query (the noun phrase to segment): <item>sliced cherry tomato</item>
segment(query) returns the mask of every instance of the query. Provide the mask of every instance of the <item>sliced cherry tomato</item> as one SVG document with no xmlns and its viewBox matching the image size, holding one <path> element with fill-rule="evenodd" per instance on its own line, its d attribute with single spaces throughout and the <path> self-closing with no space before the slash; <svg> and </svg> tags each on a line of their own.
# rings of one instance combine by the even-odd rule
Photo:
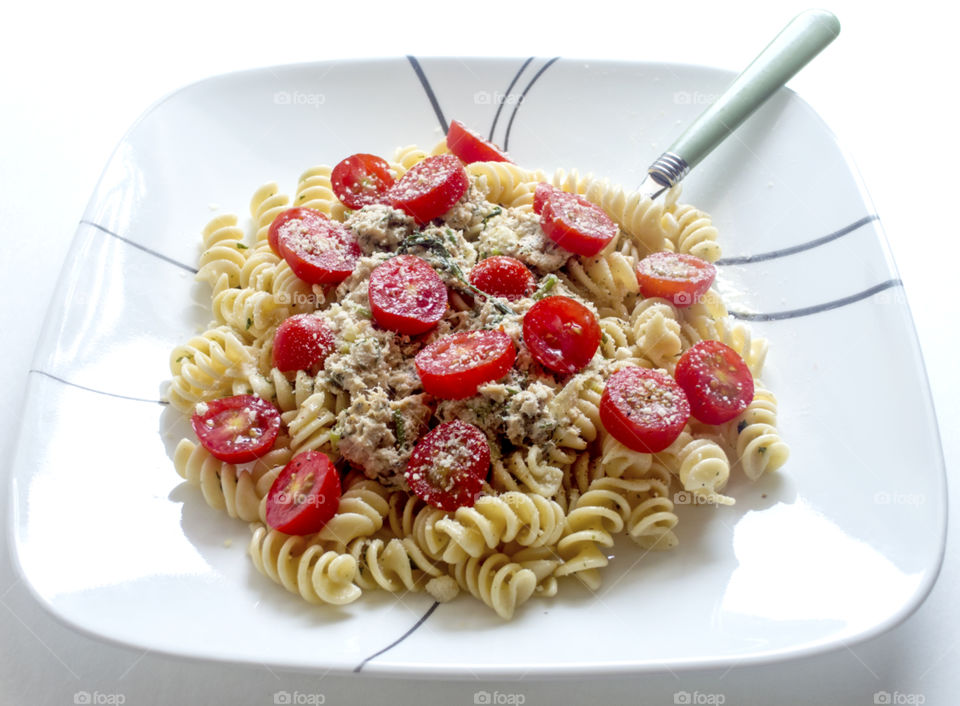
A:
<svg viewBox="0 0 960 706">
<path fill-rule="evenodd" d="M 528 310 L 523 319 L 523 339 L 535 359 L 546 368 L 562 374 L 575 373 L 587 365 L 593 357 L 601 341 L 601 332 L 597 318 L 587 307 L 568 297 L 562 296 L 553 296 L 540 300 Z"/>
<path fill-rule="evenodd" d="M 495 296 L 503 297 L 509 300 L 516 300 L 533 293 L 535 286 L 535 278 L 529 269 L 520 261 L 514 258 L 506 256 L 492 256 L 482 260 L 471 270 L 469 278 L 470 283 L 482 291 Z"/>
<path fill-rule="evenodd" d="M 685 352 L 678 361 L 675 372 L 676 381 L 686 394 L 693 414 L 699 421 L 708 424 L 720 424 L 736 417 L 750 404 L 754 395 L 754 381 L 748 366 L 736 351 L 719 341 L 706 340 L 697 343 Z"/>
<path fill-rule="evenodd" d="M 373 319 L 383 328 L 403 334 L 416 335 L 431 329 L 443 316 L 446 310 L 448 297 L 446 287 L 440 277 L 426 261 L 413 255 L 399 255 L 380 264 L 370 273 L 368 295 Z"/>
<path fill-rule="evenodd" d="M 668 300 L 678 307 L 687 307 L 699 300 L 712 284 L 716 275 L 716 267 L 709 262 L 693 255 L 663 251 L 650 254 L 641 260 L 636 267 L 636 273 L 641 294 L 645 297 L 660 297 Z"/>
<path fill-rule="evenodd" d="M 586 206 L 590 206 L 593 204 L 585 198 L 576 194 L 572 194 L 564 191 L 550 184 L 543 182 L 539 182 L 535 189 L 532 207 L 535 214 L 540 215 L 547 200 L 554 194 L 566 194 L 573 197 Z"/>
<path fill-rule="evenodd" d="M 268 230 L 268 242 L 271 248 L 278 256 L 283 257 L 283 253 L 279 244 L 280 233 L 284 231 L 302 230 L 321 227 L 320 223 L 329 220 L 326 214 L 318 210 L 304 207 L 286 209 L 275 217 Z"/>
<path fill-rule="evenodd" d="M 636 451 L 654 454 L 666 448 L 679 436 L 690 416 L 690 405 L 682 389 L 671 377 L 661 372 L 638 367 L 629 367 L 616 372 L 608 379 L 601 397 L 600 408 L 600 419 L 606 431 L 622 444 Z"/>
<path fill-rule="evenodd" d="M 389 170 L 388 162 L 377 156 L 363 153 L 358 153 L 344 159 L 335 166 L 331 174 L 331 182 L 334 193 L 343 204 L 352 209 L 359 209 L 367 205 L 386 202 L 386 194 L 396 181 Z"/>
<path fill-rule="evenodd" d="M 192 426 L 202 446 L 218 459 L 225 462 L 238 464 L 255 460 L 271 450 L 280 430 L 280 413 L 274 405 L 255 395 L 239 395 L 198 404 L 196 413 L 191 418 Z"/>
<path fill-rule="evenodd" d="M 454 120 L 450 125 L 446 139 L 446 143 L 449 150 L 466 164 L 483 161 L 509 162 L 508 157 L 497 147 L 464 126 L 461 122 Z"/>
<path fill-rule="evenodd" d="M 584 256 L 593 256 L 600 252 L 617 234 L 617 225 L 601 208 L 576 195 L 558 191 L 548 196 L 542 207 L 541 214 L 541 226 L 545 234 L 559 246 L 573 253 Z"/>
<path fill-rule="evenodd" d="M 416 355 L 415 364 L 425 392 L 434 396 L 447 399 L 463 399 L 476 394 L 479 386 L 487 382 L 499 379 L 508 373 L 516 359 L 516 351 L 512 339 L 503 331 L 485 330 L 472 330 L 455 333 L 441 338 L 427 346 Z"/>
<path fill-rule="evenodd" d="M 490 450 L 486 436 L 479 428 L 459 420 L 438 425 L 418 441 L 410 457 L 405 472 L 405 478 L 412 491 L 425 502 L 444 511 L 452 512 L 461 507 L 472 507 L 481 491 L 490 467 Z"/>
<path fill-rule="evenodd" d="M 341 492 L 340 479 L 335 467 L 324 453 L 317 451 L 308 451 L 296 455 L 284 468 L 274 481 L 267 495 L 265 517 L 268 526 L 286 534 L 295 535 L 305 535 L 317 532 L 337 513 Z"/>
<path fill-rule="evenodd" d="M 268 237 L 275 238 L 277 251 L 285 259 L 296 276 L 309 284 L 335 284 L 341 282 L 352 273 L 361 254 L 361 250 L 352 233 L 340 223 L 332 221 L 319 211 L 305 208 L 295 208 L 280 214 L 271 226 Z M 282 219 L 274 235 L 274 225 Z"/>
<path fill-rule="evenodd" d="M 322 318 L 309 314 L 299 314 L 286 319 L 277 327 L 273 344 L 273 364 L 282 372 L 301 370 L 318 371 L 326 358 L 334 350 L 335 344 L 334 335 Z"/>
<path fill-rule="evenodd" d="M 469 184 L 468 177 L 459 159 L 450 153 L 429 157 L 413 166 L 389 192 L 388 197 L 392 205 L 414 217 L 417 223 L 421 225 L 445 214 L 467 191 Z"/>
</svg>

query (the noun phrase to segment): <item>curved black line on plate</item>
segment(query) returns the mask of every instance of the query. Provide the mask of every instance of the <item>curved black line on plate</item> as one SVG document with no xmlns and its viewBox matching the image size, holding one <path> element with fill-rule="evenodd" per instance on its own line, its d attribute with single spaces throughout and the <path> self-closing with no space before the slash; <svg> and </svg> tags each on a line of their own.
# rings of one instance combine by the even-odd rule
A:
<svg viewBox="0 0 960 706">
<path fill-rule="evenodd" d="M 66 385 L 90 392 L 119 399 L 163 405 L 169 405 L 168 401 L 162 400 L 133 397 L 96 389 L 75 383 L 42 370 L 36 369 L 31 369 L 27 372 L 41 375 Z"/>
<path fill-rule="evenodd" d="M 503 147 L 505 151 L 508 150 L 508 145 L 511 131 L 514 120 L 520 107 L 523 103 L 528 92 L 544 72 L 561 57 L 558 56 L 551 59 L 538 70 L 524 89 L 515 105 L 506 129 Z"/>
<path fill-rule="evenodd" d="M 428 98 L 439 121 L 444 134 L 448 132 L 448 125 L 436 96 L 418 60 L 413 55 L 407 55 L 407 58 L 419 80 Z"/>
<path fill-rule="evenodd" d="M 864 217 L 840 229 L 822 237 L 797 245 L 769 252 L 753 255 L 725 258 L 719 260 L 714 264 L 721 265 L 732 265 L 753 263 L 787 256 L 825 244 L 855 231 L 880 217 L 875 214 Z"/>
<path fill-rule="evenodd" d="M 503 96 L 503 100 L 498 102 L 497 108 L 490 130 L 488 140 L 493 142 L 496 126 L 507 98 L 510 94 L 520 77 L 529 65 L 535 58 L 531 56 L 524 62 L 509 84 Z"/>
<path fill-rule="evenodd" d="M 352 672 L 359 673 L 368 662 L 385 653 L 399 644 L 415 632 L 433 613 L 440 604 L 436 600 L 427 611 L 409 630 L 392 643 L 364 659 Z"/>
<path fill-rule="evenodd" d="M 198 270 L 143 245 L 122 236 L 96 223 L 81 219 L 78 223 L 90 226 L 133 247 L 156 257 L 168 263 L 192 273 L 196 274 Z"/>
<path fill-rule="evenodd" d="M 749 313 L 733 311 L 729 311 L 730 315 L 738 319 L 748 321 L 772 321 L 796 318 L 810 315 L 842 307 L 867 298 L 887 289 L 902 286 L 902 281 L 898 279 L 891 279 L 855 294 L 825 303 L 788 311 L 769 313 Z"/>
</svg>

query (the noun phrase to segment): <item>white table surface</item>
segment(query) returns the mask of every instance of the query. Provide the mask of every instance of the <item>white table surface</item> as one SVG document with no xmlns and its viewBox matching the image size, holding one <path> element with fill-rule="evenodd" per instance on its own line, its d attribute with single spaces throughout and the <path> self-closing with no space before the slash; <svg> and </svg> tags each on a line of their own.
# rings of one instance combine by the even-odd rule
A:
<svg viewBox="0 0 960 706">
<path fill-rule="evenodd" d="M 144 7 L 122 2 L 40 3 L 5 6 L 0 54 L 0 222 L 2 236 L 0 330 L 5 339 L 6 387 L 0 410 L 0 523 L 6 527 L 9 498 L 7 472 L 35 342 L 76 224 L 111 150 L 138 115 L 157 98 L 185 84 L 222 72 L 268 65 L 370 55 L 454 55 L 565 56 L 672 61 L 740 69 L 805 4 L 746 2 L 641 3 L 595 2 L 571 5 L 528 3 L 354 5 L 349 3 L 212 4 L 170 2 Z M 910 619 L 881 637 L 814 657 L 765 666 L 576 681 L 491 683 L 429 681 L 287 673 L 266 668 L 185 661 L 103 643 L 61 625 L 35 602 L 11 565 L 8 542 L 0 542 L 0 704 L 71 704 L 83 690 L 102 703 L 272 704 L 277 691 L 298 692 L 302 703 L 472 704 L 480 688 L 528 704 L 567 703 L 673 704 L 676 691 L 698 692 L 702 703 L 751 704 L 874 704 L 877 692 L 890 692 L 893 703 L 955 704 L 959 702 L 960 606 L 954 595 L 960 572 L 956 525 L 950 528 L 943 571 L 929 598 Z M 912 307 L 938 413 L 948 473 L 960 462 L 960 372 L 954 321 L 960 228 L 954 216 L 957 150 L 957 9 L 923 0 L 900 6 L 836 0 L 831 7 L 844 25 L 839 40 L 789 84 L 819 112 L 858 165 L 886 231 Z M 950 507 L 955 511 L 960 496 L 952 485 Z"/>
</svg>

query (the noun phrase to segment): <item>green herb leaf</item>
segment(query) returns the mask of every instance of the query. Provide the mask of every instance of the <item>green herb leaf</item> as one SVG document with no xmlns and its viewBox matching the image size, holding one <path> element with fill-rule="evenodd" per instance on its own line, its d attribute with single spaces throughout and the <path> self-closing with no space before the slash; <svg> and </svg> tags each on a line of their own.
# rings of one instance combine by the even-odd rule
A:
<svg viewBox="0 0 960 706">
<path fill-rule="evenodd" d="M 243 243 L 237 241 L 236 246 L 239 250 L 244 250 L 249 249 L 248 246 Z"/>
<path fill-rule="evenodd" d="M 555 274 L 549 274 L 543 281 L 532 296 L 534 300 L 538 301 L 542 299 L 555 287 L 559 280 Z"/>
<path fill-rule="evenodd" d="M 393 410 L 393 420 L 395 432 L 396 444 L 399 448 L 405 446 L 405 437 L 404 420 L 399 410 Z"/>
</svg>

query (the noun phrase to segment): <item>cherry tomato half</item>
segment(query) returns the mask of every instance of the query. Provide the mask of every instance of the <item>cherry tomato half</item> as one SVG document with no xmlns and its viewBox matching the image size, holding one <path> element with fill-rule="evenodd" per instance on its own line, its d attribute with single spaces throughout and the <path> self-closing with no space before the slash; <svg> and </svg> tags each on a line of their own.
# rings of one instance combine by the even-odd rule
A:
<svg viewBox="0 0 960 706">
<path fill-rule="evenodd" d="M 455 420 L 436 427 L 421 438 L 412 452 L 405 471 L 405 477 L 412 491 L 425 502 L 444 511 L 452 512 L 461 507 L 472 507 L 481 491 L 490 466 L 490 450 L 486 436 L 479 428 L 459 420 Z"/>
<path fill-rule="evenodd" d="M 467 174 L 458 158 L 450 154 L 429 157 L 413 166 L 389 191 L 388 198 L 392 205 L 410 215 L 421 225 L 445 214 L 467 191 L 469 184 Z"/>
<path fill-rule="evenodd" d="M 424 259 L 411 255 L 399 255 L 380 264 L 372 271 L 369 280 L 368 296 L 373 320 L 383 328 L 403 334 L 416 335 L 431 329 L 443 316 L 446 310 L 448 297 L 446 286 L 431 266 Z"/>
<path fill-rule="evenodd" d="M 679 436 L 690 416 L 690 406 L 682 389 L 669 375 L 653 370 L 637 367 L 629 367 L 616 372 L 608 379 L 601 397 L 600 410 L 600 419 L 606 431 L 622 444 L 636 451 L 654 454 L 666 448 Z"/>
<path fill-rule="evenodd" d="M 586 366 L 594 356 L 601 340 L 601 332 L 597 318 L 588 308 L 573 299 L 563 296 L 551 296 L 543 299 L 532 306 L 523 317 L 523 339 L 535 360 L 548 369 L 563 374 L 572 374 Z"/>
<path fill-rule="evenodd" d="M 707 424 L 720 424 L 736 417 L 750 404 L 754 395 L 754 381 L 748 366 L 736 351 L 719 341 L 707 340 L 697 343 L 685 352 L 678 361 L 675 372 L 676 381 L 686 394 L 694 417 Z"/>
<path fill-rule="evenodd" d="M 559 246 L 573 253 L 584 256 L 593 256 L 600 252 L 617 234 L 617 225 L 601 208 L 576 195 L 558 191 L 549 195 L 543 205 L 541 213 L 541 226 L 545 234 Z"/>
<path fill-rule="evenodd" d="M 531 271 L 520 261 L 514 258 L 506 256 L 492 256 L 482 260 L 474 266 L 469 275 L 469 280 L 471 284 L 486 293 L 512 300 L 516 300 L 533 293 L 535 286 L 535 279 Z"/>
<path fill-rule="evenodd" d="M 268 237 L 275 239 L 277 252 L 285 259 L 296 276 L 309 284 L 338 284 L 352 273 L 361 254 L 361 250 L 352 233 L 340 223 L 332 221 L 319 211 L 305 208 L 295 208 L 280 214 L 271 226 Z M 274 225 L 281 221 L 274 234 Z"/>
<path fill-rule="evenodd" d="M 334 193 L 343 204 L 352 209 L 359 209 L 367 205 L 386 202 L 386 194 L 394 184 L 395 180 L 386 161 L 378 156 L 364 153 L 358 153 L 344 159 L 335 166 L 331 174 L 331 182 Z"/>
<path fill-rule="evenodd" d="M 507 156 L 497 147 L 464 126 L 461 122 L 454 120 L 450 125 L 446 138 L 446 143 L 449 150 L 466 164 L 483 161 L 489 161 L 510 162 Z"/>
<path fill-rule="evenodd" d="M 280 430 L 280 413 L 274 405 L 255 395 L 237 395 L 205 403 L 205 409 L 199 404 L 198 410 L 191 418 L 191 424 L 202 446 L 218 459 L 225 462 L 238 464 L 255 460 L 271 450 Z"/>
<path fill-rule="evenodd" d="M 334 350 L 335 344 L 334 335 L 322 318 L 309 314 L 300 314 L 289 317 L 277 327 L 273 344 L 273 365 L 283 372 L 302 370 L 314 372 L 322 368 L 324 360 Z"/>
<path fill-rule="evenodd" d="M 636 274 L 641 294 L 645 297 L 660 297 L 668 300 L 678 307 L 687 307 L 699 300 L 712 284 L 716 275 L 716 267 L 709 262 L 693 255 L 665 251 L 649 254 L 636 265 Z"/>
<path fill-rule="evenodd" d="M 434 396 L 447 399 L 462 399 L 474 395 L 481 384 L 501 378 L 511 369 L 516 357 L 516 351 L 512 339 L 502 331 L 486 330 L 474 330 L 455 333 L 439 339 L 421 350 L 415 357 L 415 364 L 425 392 Z"/>
<path fill-rule="evenodd" d="M 535 189 L 532 207 L 535 214 L 539 215 L 542 213 L 543 207 L 552 194 L 565 194 L 574 198 L 586 206 L 591 206 L 592 202 L 579 195 L 566 192 L 550 184 L 543 182 L 539 182 Z"/>
<path fill-rule="evenodd" d="M 284 468 L 274 481 L 267 495 L 265 517 L 267 525 L 281 532 L 292 535 L 305 535 L 317 532 L 336 514 L 341 494 L 340 479 L 335 467 L 324 453 L 317 451 L 308 451 L 296 455 Z"/>
</svg>

